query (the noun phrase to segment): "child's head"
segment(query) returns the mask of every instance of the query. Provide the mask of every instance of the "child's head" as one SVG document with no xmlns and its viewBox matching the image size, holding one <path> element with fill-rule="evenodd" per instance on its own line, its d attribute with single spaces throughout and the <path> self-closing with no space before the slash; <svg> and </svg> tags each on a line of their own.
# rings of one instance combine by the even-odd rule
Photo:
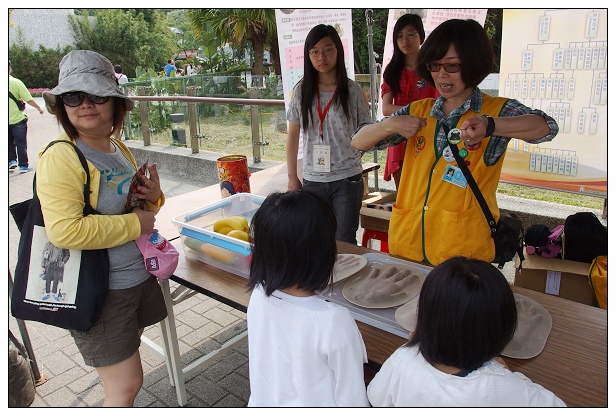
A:
<svg viewBox="0 0 616 416">
<path fill-rule="evenodd" d="M 321 72 L 316 69 L 320 63 L 324 63 L 335 74 L 336 90 L 332 101 L 341 106 L 347 118 L 350 118 L 348 77 L 345 64 L 343 44 L 336 28 L 330 25 L 319 24 L 312 28 L 306 37 L 304 45 L 304 71 L 301 90 L 301 126 L 306 131 L 316 115 L 316 108 L 312 112 L 313 100 L 319 90 L 319 79 Z M 314 56 L 309 55 L 311 50 L 318 55 Z M 321 42 L 317 48 L 314 46 Z M 334 64 L 332 69 L 330 64 Z"/>
<path fill-rule="evenodd" d="M 404 14 L 398 18 L 394 26 L 393 32 L 393 36 L 394 54 L 398 53 L 402 53 L 398 45 L 397 41 L 401 31 L 409 26 L 411 27 L 411 29 L 418 33 L 420 46 L 424 42 L 425 38 L 425 32 L 422 20 L 420 16 L 415 14 Z"/>
<path fill-rule="evenodd" d="M 328 59 L 335 58 L 337 72 L 342 71 L 346 78 L 346 72 L 344 60 L 344 50 L 340 36 L 334 27 L 330 25 L 319 24 L 312 28 L 306 36 L 304 47 L 304 78 L 308 74 L 314 76 L 318 76 L 317 71 L 315 67 L 317 59 L 311 58 L 310 51 L 322 40 L 329 37 L 328 44 L 331 39 L 331 44 L 330 48 L 336 48 L 335 53 L 326 56 Z M 318 52 L 322 53 L 325 51 L 320 51 Z"/>
<path fill-rule="evenodd" d="M 492 72 L 494 60 L 494 55 L 492 46 L 484 28 L 476 21 L 472 19 L 451 19 L 442 23 L 431 32 L 418 53 L 417 70 L 419 76 L 434 86 L 434 81 L 430 71 L 425 67 L 428 63 L 441 60 L 447 52 L 449 47 L 453 45 L 461 62 L 461 78 L 467 88 L 473 88 L 483 81 L 485 77 Z"/>
<path fill-rule="evenodd" d="M 418 345 L 420 351 L 426 360 L 432 364 L 443 364 L 463 369 L 477 368 L 490 359 L 499 355 L 512 338 L 517 324 L 517 310 L 513 293 L 508 282 L 501 272 L 492 265 L 486 262 L 458 256 L 449 259 L 434 268 L 427 276 L 420 293 L 416 329 L 408 345 Z"/>
<path fill-rule="evenodd" d="M 257 285 L 262 285 L 268 297 L 274 290 L 295 287 L 309 291 L 324 290 L 330 282 L 337 253 L 335 234 L 337 224 L 334 210 L 329 202 L 319 195 L 302 189 L 301 191 L 276 192 L 269 195 L 254 215 L 251 222 L 252 254 L 250 270 L 249 287 L 253 288 Z"/>
</svg>

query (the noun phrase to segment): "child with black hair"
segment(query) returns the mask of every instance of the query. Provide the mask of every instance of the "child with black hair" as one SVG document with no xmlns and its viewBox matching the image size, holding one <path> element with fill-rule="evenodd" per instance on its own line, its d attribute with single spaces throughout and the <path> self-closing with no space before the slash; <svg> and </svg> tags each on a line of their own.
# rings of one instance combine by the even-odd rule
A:
<svg viewBox="0 0 616 416">
<path fill-rule="evenodd" d="M 362 365 L 367 362 L 365 344 L 355 322 L 348 309 L 327 301 L 317 295 L 318 291 L 325 289 L 330 285 L 337 252 L 335 236 L 336 216 L 330 203 L 318 194 L 308 191 L 290 191 L 270 194 L 255 214 L 250 225 L 253 244 L 249 285 L 253 290 L 247 310 L 250 384 L 251 392 L 248 406 L 287 406 L 292 407 L 327 406 L 368 406 Z"/>
<path fill-rule="evenodd" d="M 417 315 L 417 324 L 409 342 L 394 352 L 385 362 L 368 387 L 369 402 L 374 406 L 421 407 L 562 407 L 566 404 L 550 391 L 530 380 L 519 372 L 511 372 L 499 356 L 512 338 L 517 326 L 517 310 L 513 293 L 505 277 L 492 265 L 484 261 L 458 256 L 446 260 L 429 273 L 420 292 Z"/>
</svg>

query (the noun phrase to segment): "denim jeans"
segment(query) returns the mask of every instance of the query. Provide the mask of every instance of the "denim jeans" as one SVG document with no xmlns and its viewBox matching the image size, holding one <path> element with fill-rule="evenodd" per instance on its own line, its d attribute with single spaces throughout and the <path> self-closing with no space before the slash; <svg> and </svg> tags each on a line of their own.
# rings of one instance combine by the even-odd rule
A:
<svg viewBox="0 0 616 416">
<path fill-rule="evenodd" d="M 303 179 L 303 189 L 311 191 L 320 194 L 330 201 L 335 211 L 337 222 L 336 239 L 353 244 L 357 244 L 356 236 L 359 224 L 359 211 L 360 211 L 364 188 L 362 174 L 360 174 L 340 180 L 331 182 L 314 182 Z"/>
<path fill-rule="evenodd" d="M 8 146 L 8 157 L 9 161 L 13 160 L 17 160 L 20 167 L 28 167 L 27 142 L 27 121 L 13 125 L 9 125 Z"/>
</svg>

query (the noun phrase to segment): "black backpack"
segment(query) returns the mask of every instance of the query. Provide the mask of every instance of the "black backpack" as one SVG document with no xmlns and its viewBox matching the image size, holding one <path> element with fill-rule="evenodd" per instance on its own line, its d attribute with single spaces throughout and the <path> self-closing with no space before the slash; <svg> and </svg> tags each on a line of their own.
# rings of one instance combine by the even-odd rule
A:
<svg viewBox="0 0 616 416">
<path fill-rule="evenodd" d="M 601 222 L 593 212 L 578 212 L 567 217 L 564 224 L 564 236 L 563 259 L 587 263 L 591 263 L 597 256 L 603 255 L 607 255 L 608 237 L 607 229 Z"/>
</svg>

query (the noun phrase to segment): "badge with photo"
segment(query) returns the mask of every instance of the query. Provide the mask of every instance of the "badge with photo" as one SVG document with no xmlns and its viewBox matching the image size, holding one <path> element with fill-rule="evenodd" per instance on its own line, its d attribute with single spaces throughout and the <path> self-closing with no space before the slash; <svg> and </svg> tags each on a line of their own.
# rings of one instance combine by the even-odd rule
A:
<svg viewBox="0 0 616 416">
<path fill-rule="evenodd" d="M 458 167 L 448 164 L 445 170 L 445 174 L 443 175 L 442 180 L 453 184 L 462 188 L 466 188 L 467 182 L 465 177 L 463 173 Z"/>
</svg>

